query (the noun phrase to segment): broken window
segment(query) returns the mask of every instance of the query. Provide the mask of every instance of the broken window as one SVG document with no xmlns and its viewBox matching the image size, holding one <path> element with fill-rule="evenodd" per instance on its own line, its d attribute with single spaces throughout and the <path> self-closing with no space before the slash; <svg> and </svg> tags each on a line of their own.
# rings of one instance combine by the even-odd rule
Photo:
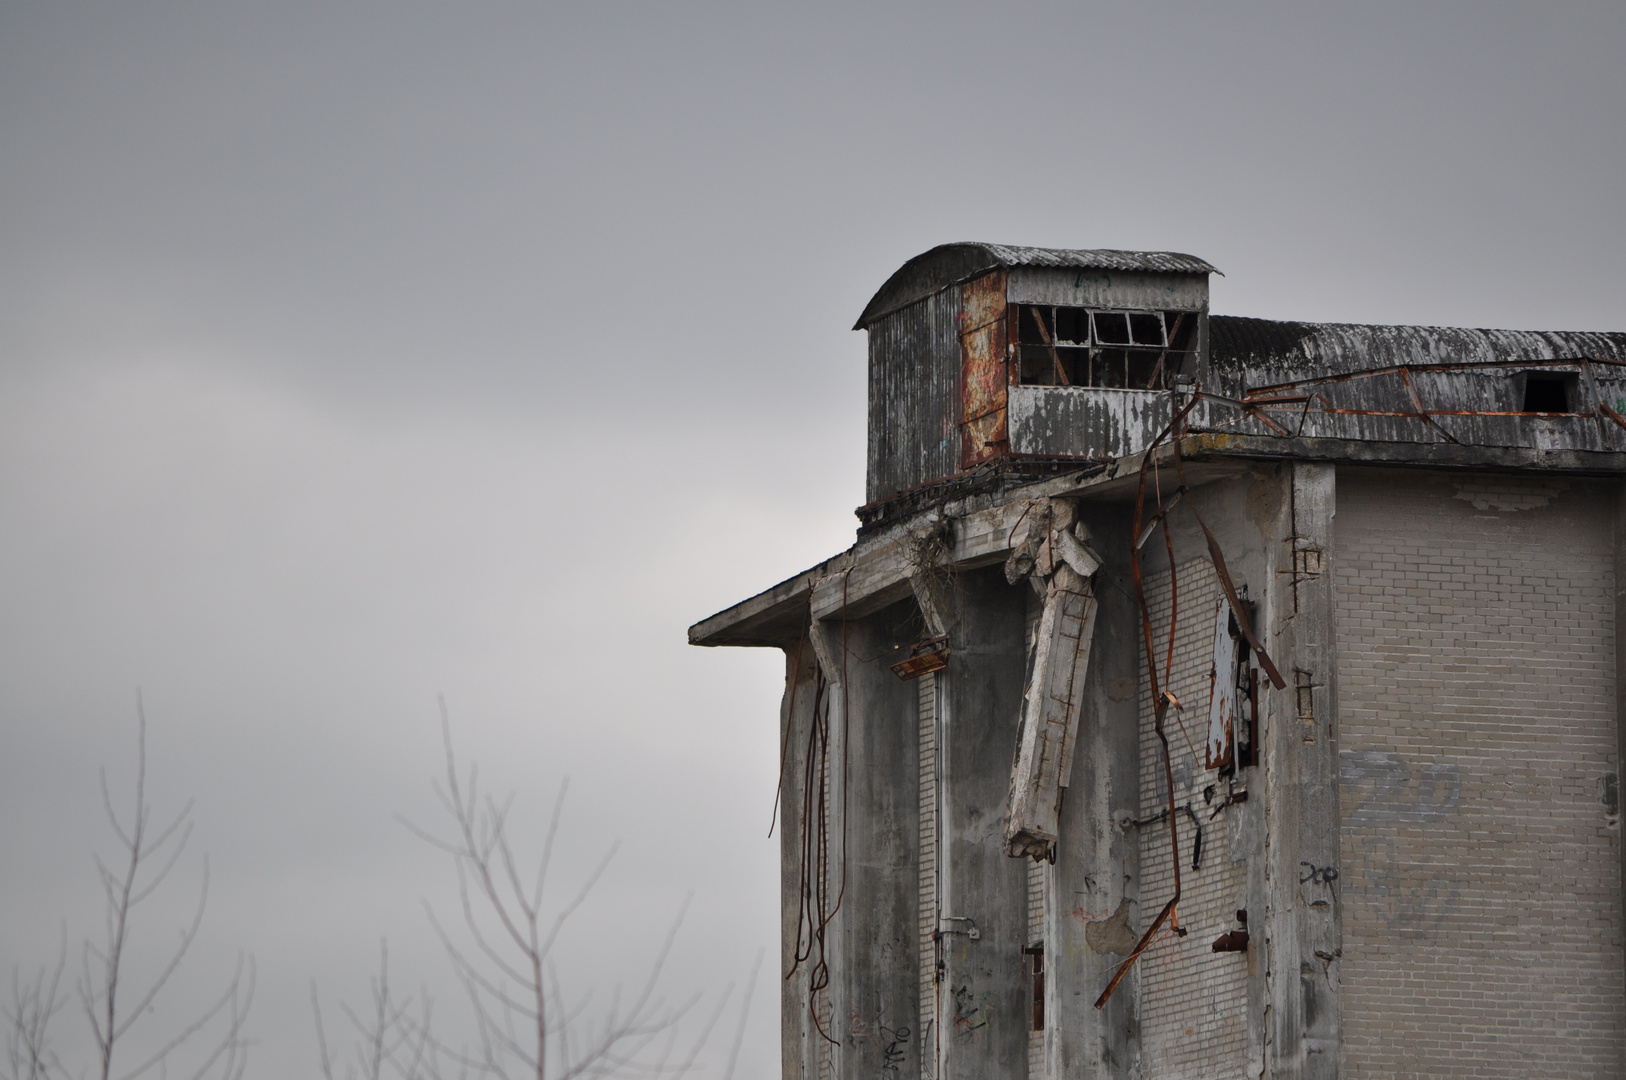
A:
<svg viewBox="0 0 1626 1080">
<path fill-rule="evenodd" d="M 1574 411 L 1573 403 L 1579 377 L 1572 373 L 1545 373 L 1527 372 L 1524 376 L 1521 411 L 1537 413 L 1568 413 Z"/>
<path fill-rule="evenodd" d="M 1030 1031 L 1042 1032 L 1045 1026 L 1044 1017 L 1044 947 L 1042 942 L 1028 946 L 1022 951 L 1032 958 L 1032 1018 Z"/>
<path fill-rule="evenodd" d="M 1216 604 L 1213 659 L 1210 675 L 1211 683 L 1205 767 L 1230 774 L 1256 763 L 1258 694 L 1256 670 L 1251 666 L 1249 644 L 1227 600 L 1221 597 Z M 1252 603 L 1242 600 L 1243 618 L 1251 619 Z"/>
<path fill-rule="evenodd" d="M 1015 307 L 1018 322 L 1019 380 L 1021 384 L 1157 390 L 1169 387 L 1195 345 L 1196 313 L 1179 311 L 1100 311 L 1087 308 L 1023 304 Z"/>
</svg>

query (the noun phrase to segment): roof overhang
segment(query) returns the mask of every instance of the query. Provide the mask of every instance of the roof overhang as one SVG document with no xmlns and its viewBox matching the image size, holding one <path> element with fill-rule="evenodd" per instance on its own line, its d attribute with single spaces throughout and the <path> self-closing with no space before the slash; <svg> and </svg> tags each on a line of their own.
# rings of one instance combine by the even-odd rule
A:
<svg viewBox="0 0 1626 1080">
<path fill-rule="evenodd" d="M 883 532 L 862 539 L 850 549 L 689 627 L 688 638 L 692 645 L 794 648 L 809 621 L 846 613 L 855 618 L 868 614 L 910 595 L 910 556 L 918 534 L 948 524 L 949 566 L 964 570 L 1004 561 L 1014 531 L 1033 498 L 1064 497 L 1096 502 L 1133 499 L 1147 453 L 1119 458 L 1100 468 L 1062 475 L 1002 492 L 996 504 L 989 496 L 971 496 L 929 508 Z M 1626 453 L 1324 439 L 1198 434 L 1177 441 L 1188 479 L 1194 487 L 1244 473 L 1252 462 L 1311 461 L 1357 466 L 1451 469 L 1626 477 Z M 1177 449 L 1165 443 L 1151 452 L 1153 465 L 1171 467 Z"/>
</svg>

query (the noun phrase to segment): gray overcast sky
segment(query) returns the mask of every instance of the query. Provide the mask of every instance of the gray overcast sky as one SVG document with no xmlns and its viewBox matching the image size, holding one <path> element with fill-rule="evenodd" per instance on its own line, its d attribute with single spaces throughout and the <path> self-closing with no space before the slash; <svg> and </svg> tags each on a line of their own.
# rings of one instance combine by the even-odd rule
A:
<svg viewBox="0 0 1626 1080">
<path fill-rule="evenodd" d="M 947 240 L 1182 250 L 1216 263 L 1215 311 L 1277 318 L 1626 330 L 1624 4 L 1604 3 L 669 4 L 73 2 L 0 3 L 0 967 L 30 969 L 52 958 L 63 919 L 71 939 L 98 931 L 96 768 L 128 786 L 137 687 L 146 694 L 159 807 L 192 797 L 214 879 L 206 930 L 179 996 L 202 991 L 244 948 L 261 966 L 253 1076 L 308 1075 L 316 1062 L 306 992 L 360 999 L 382 934 L 404 984 L 430 983 L 454 1025 L 457 1003 L 419 902 L 449 903 L 449 869 L 395 820 L 434 821 L 438 693 L 446 693 L 460 744 L 535 837 L 562 775 L 571 775 L 565 879 L 620 837 L 620 854 L 569 946 L 582 983 L 630 982 L 687 891 L 696 895 L 670 975 L 671 992 L 720 991 L 769 950 L 738 1077 L 775 1075 L 776 841 L 765 838 L 775 785 L 778 654 L 687 649 L 685 626 L 847 546 L 863 490 L 864 338 L 847 330 L 872 291 L 907 257 Z M 159 938 L 179 927 L 195 860 L 144 927 Z"/>
</svg>

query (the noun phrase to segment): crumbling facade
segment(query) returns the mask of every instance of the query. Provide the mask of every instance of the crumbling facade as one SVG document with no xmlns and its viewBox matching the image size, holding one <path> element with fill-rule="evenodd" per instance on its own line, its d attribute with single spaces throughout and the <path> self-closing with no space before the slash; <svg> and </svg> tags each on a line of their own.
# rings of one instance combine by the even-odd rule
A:
<svg viewBox="0 0 1626 1080">
<path fill-rule="evenodd" d="M 892 275 L 859 319 L 870 345 L 868 495 L 853 548 L 690 628 L 692 643 L 782 648 L 783 1077 L 796 1078 L 1618 1077 L 1626 1063 L 1626 972 L 1618 779 L 1622 718 L 1616 631 L 1626 511 L 1626 335 L 1286 323 L 1209 315 L 1206 262 L 1170 252 L 1060 251 L 960 243 L 925 252 Z"/>
</svg>

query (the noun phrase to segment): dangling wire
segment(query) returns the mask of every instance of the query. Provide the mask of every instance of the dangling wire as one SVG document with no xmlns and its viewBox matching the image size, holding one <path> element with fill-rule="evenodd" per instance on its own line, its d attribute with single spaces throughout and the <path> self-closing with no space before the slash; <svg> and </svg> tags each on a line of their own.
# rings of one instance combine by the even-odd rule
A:
<svg viewBox="0 0 1626 1080">
<path fill-rule="evenodd" d="M 804 963 L 811 961 L 809 976 L 809 1009 L 815 1030 L 831 1045 L 841 1045 L 826 1032 L 818 1010 L 818 995 L 828 987 L 830 979 L 825 932 L 843 903 L 847 878 L 847 826 L 848 736 L 850 729 L 847 666 L 847 580 L 843 578 L 842 655 L 843 750 L 839 780 L 841 792 L 840 884 L 832 903 L 830 896 L 830 738 L 828 682 L 821 665 L 816 665 L 815 689 L 804 762 L 798 925 L 795 952 L 787 980 L 794 976 Z"/>
</svg>

